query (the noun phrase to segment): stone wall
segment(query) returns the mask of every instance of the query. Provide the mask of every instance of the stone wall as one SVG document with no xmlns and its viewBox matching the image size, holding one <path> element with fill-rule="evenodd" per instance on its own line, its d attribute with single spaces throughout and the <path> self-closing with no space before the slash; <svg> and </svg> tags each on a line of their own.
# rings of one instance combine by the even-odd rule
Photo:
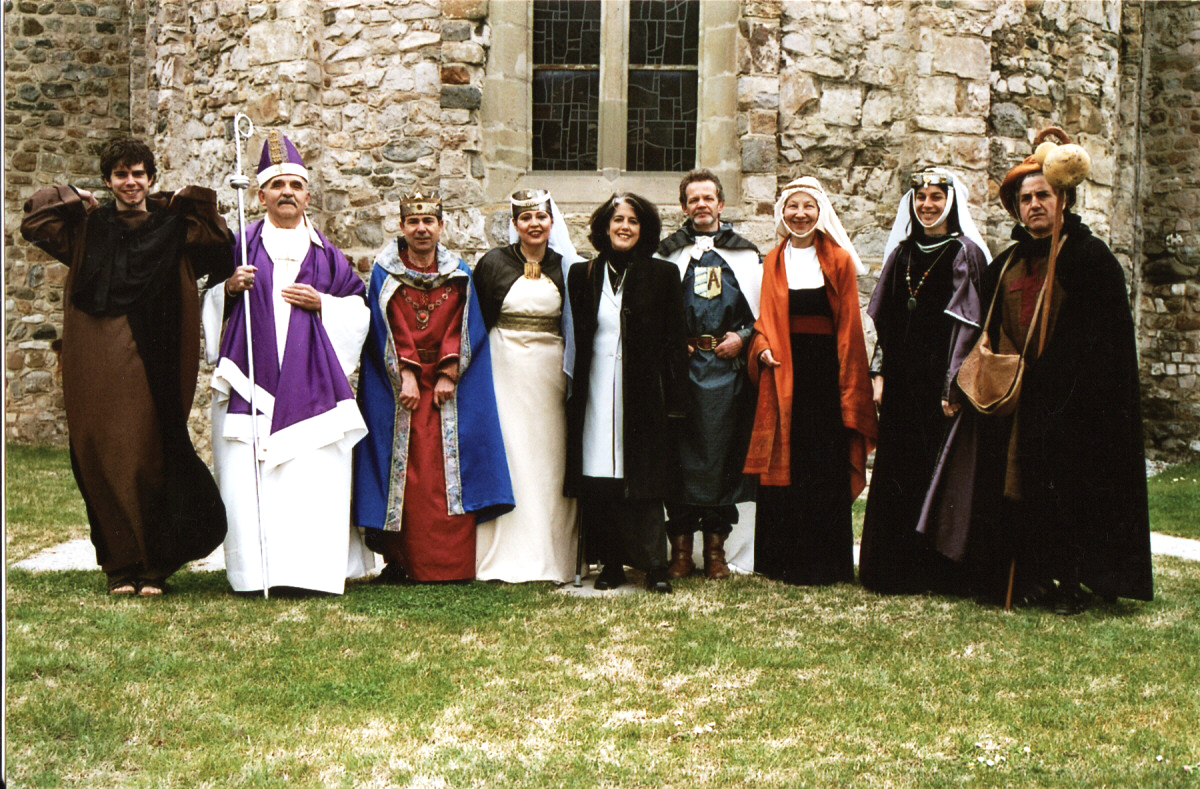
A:
<svg viewBox="0 0 1200 789">
<path fill-rule="evenodd" d="M 1200 32 L 1200 3 L 1085 2 L 850 0 L 744 0 L 737 6 L 735 127 L 740 169 L 736 203 L 726 207 L 741 231 L 765 248 L 775 243 L 771 215 L 778 186 L 803 173 L 820 178 L 872 274 L 859 280 L 864 302 L 874 283 L 888 231 L 909 171 L 928 164 L 949 164 L 966 177 L 973 213 L 994 252 L 1006 246 L 1011 223 L 997 200 L 998 183 L 1008 168 L 1028 154 L 1035 130 L 1054 122 L 1075 134 L 1093 155 L 1093 174 L 1080 190 L 1080 213 L 1125 265 L 1141 337 L 1149 431 L 1154 452 L 1200 451 L 1200 407 L 1195 384 L 1200 321 L 1195 214 L 1200 202 L 1195 133 L 1200 129 L 1196 56 Z M 507 208 L 489 181 L 483 125 L 498 109 L 485 104 L 496 79 L 493 43 L 517 0 L 327 0 L 160 0 L 106 3 L 17 3 L 5 16 L 5 65 L 9 126 L 5 155 L 10 192 L 6 205 L 8 439 L 24 441 L 61 441 L 63 431 L 51 344 L 58 337 L 62 269 L 14 237 L 21 201 L 37 186 L 67 179 L 93 187 L 96 142 L 125 129 L 154 139 L 166 188 L 194 182 L 217 189 L 227 218 L 235 223 L 235 194 L 223 184 L 233 165 L 232 116 L 245 111 L 259 128 L 284 127 L 308 160 L 314 220 L 364 274 L 382 243 L 399 233 L 398 195 L 410 187 L 439 188 L 447 200 L 446 243 L 470 259 L 507 237 Z M 586 215 L 578 205 L 567 221 L 583 253 Z M 192 432 L 200 441 L 207 432 L 203 385 Z M 245 170 L 254 169 L 264 135 L 251 141 Z M 679 220 L 678 206 L 662 204 L 667 227 Z M 261 215 L 251 194 L 249 219 Z"/>
<path fill-rule="evenodd" d="M 97 149 L 114 134 L 130 129 L 130 63 L 141 51 L 128 43 L 139 38 L 138 25 L 145 25 L 139 2 L 30 2 L 5 3 L 4 26 L 5 117 L 4 164 L 6 186 L 4 214 L 6 393 L 6 439 L 28 442 L 62 442 L 65 438 L 61 389 L 58 382 L 56 349 L 61 336 L 61 296 L 66 267 L 22 241 L 18 233 L 23 203 L 38 187 L 65 181 L 90 190 L 105 188 L 97 170 Z"/>
<path fill-rule="evenodd" d="M 1139 301 L 1139 340 L 1147 435 L 1155 449 L 1170 456 L 1185 450 L 1200 454 L 1200 389 L 1197 385 L 1200 362 L 1200 135 L 1200 2 L 1146 4 L 1140 118 L 1143 153 L 1140 181 L 1143 199 L 1139 207 L 1143 237 L 1142 288 Z"/>
</svg>

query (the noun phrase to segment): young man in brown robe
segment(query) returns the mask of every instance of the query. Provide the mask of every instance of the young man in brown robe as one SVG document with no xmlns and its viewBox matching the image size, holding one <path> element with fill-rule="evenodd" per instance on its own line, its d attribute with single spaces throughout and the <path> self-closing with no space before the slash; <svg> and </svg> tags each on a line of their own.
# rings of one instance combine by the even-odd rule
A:
<svg viewBox="0 0 1200 789">
<path fill-rule="evenodd" d="M 107 575 L 110 594 L 156 596 L 164 592 L 166 578 L 188 561 L 204 557 L 222 542 L 226 528 L 225 512 L 213 478 L 191 444 L 187 423 L 196 385 L 199 359 L 199 303 L 196 280 L 203 275 L 218 283 L 233 273 L 232 235 L 218 212 L 213 190 L 191 186 L 172 192 L 149 194 L 157 176 L 153 152 L 141 141 L 119 138 L 101 150 L 101 172 L 115 202 L 101 205 L 90 192 L 66 184 L 38 190 L 25 204 L 22 236 L 70 268 L 64 287 L 61 369 L 73 472 L 85 502 L 98 562 Z"/>
</svg>

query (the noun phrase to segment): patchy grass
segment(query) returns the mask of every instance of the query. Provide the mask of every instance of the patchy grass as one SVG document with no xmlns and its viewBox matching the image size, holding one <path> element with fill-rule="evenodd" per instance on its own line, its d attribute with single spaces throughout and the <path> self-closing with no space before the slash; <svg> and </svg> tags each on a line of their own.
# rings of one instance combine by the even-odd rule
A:
<svg viewBox="0 0 1200 789">
<path fill-rule="evenodd" d="M 71 539 L 88 537 L 89 530 L 85 508 L 72 474 L 68 452 L 64 449 L 6 444 L 5 525 L 6 551 L 8 562 L 19 561 L 52 546 Z"/>
<path fill-rule="evenodd" d="M 688 578 L 672 596 L 631 595 L 586 599 L 557 594 L 550 584 L 385 587 L 353 583 L 345 596 L 262 600 L 230 594 L 223 574 L 183 572 L 173 578 L 173 593 L 160 600 L 108 598 L 101 572 L 8 573 L 8 779 L 20 787 L 492 787 L 691 787 L 837 785 L 1197 786 L 1200 773 L 1200 564 L 1161 557 L 1155 560 L 1156 601 L 1101 605 L 1070 619 L 1033 609 L 1006 613 L 968 600 L 940 597 L 879 597 L 851 584 L 810 590 L 745 576 L 718 583 Z M 34 545 L 62 539 L 57 515 L 17 533 Z M 30 479 L 9 455 L 10 492 Z M 77 499 L 69 473 L 61 484 Z"/>
<path fill-rule="evenodd" d="M 181 572 L 170 597 L 154 601 L 105 598 L 99 572 L 9 574 L 9 765 L 14 786 L 774 786 L 867 784 L 1194 785 L 1196 776 L 1182 768 L 1200 763 L 1200 630 L 1200 565 L 1167 559 L 1157 562 L 1159 596 L 1153 603 L 1104 605 L 1072 619 L 1037 611 L 1003 612 L 966 600 L 932 597 L 877 597 L 853 585 L 808 590 L 744 576 L 719 584 L 691 578 L 672 596 L 631 595 L 588 600 L 557 594 L 547 585 L 353 586 L 345 597 L 265 600 L 230 595 L 221 574 Z"/>
<path fill-rule="evenodd" d="M 1154 530 L 1180 537 L 1200 539 L 1200 462 L 1168 467 L 1148 480 L 1151 525 Z"/>
</svg>

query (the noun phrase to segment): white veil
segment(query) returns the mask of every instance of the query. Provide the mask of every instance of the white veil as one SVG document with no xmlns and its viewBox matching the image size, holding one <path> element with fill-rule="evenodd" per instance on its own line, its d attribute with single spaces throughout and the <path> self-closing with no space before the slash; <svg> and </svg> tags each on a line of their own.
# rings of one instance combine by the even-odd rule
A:
<svg viewBox="0 0 1200 789">
<path fill-rule="evenodd" d="M 979 247 L 989 264 L 992 258 L 988 248 L 977 228 L 969 211 L 969 196 L 966 186 L 958 176 L 951 172 L 942 168 L 931 168 L 926 171 L 951 178 L 952 188 L 948 195 L 947 213 L 953 209 L 963 236 L 969 239 Z M 910 188 L 902 198 L 884 250 L 883 260 L 885 264 L 900 243 L 907 239 L 912 233 L 912 208 L 915 190 Z"/>
</svg>

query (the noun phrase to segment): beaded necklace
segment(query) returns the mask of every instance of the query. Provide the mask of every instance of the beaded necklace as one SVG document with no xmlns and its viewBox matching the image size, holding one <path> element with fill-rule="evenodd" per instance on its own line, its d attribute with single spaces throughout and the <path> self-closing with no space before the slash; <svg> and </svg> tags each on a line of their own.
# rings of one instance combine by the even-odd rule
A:
<svg viewBox="0 0 1200 789">
<path fill-rule="evenodd" d="M 910 248 L 905 270 L 905 276 L 909 297 L 906 305 L 909 312 L 915 312 L 917 305 L 917 296 L 926 279 L 942 258 L 949 247 L 949 241 L 954 240 L 952 236 L 927 247 L 918 243 L 916 244 L 922 251 L 928 253 L 941 246 L 941 250 L 934 260 L 924 272 L 914 289 L 911 278 L 912 253 Z"/>
</svg>

